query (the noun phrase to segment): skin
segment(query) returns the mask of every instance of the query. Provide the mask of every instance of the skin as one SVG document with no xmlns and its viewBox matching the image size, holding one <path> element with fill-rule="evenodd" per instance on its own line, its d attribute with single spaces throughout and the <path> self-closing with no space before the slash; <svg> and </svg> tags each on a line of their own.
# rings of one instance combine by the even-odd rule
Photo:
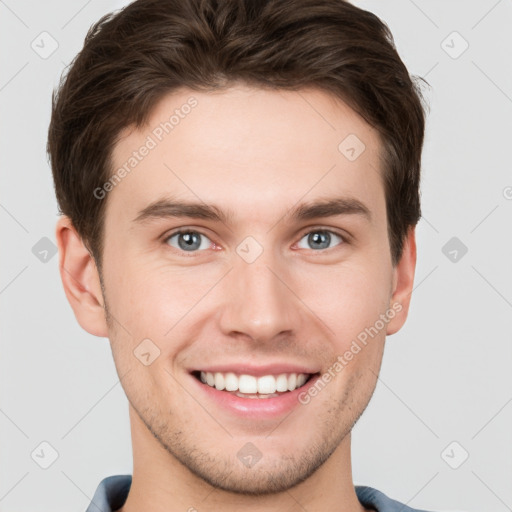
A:
<svg viewBox="0 0 512 512">
<path fill-rule="evenodd" d="M 59 218 L 56 231 L 64 289 L 80 326 L 93 335 L 109 338 L 118 375 L 128 398 L 134 459 L 133 482 L 123 512 L 150 509 L 154 512 L 197 511 L 363 511 L 352 482 L 350 431 L 373 395 L 387 336 L 399 331 L 407 317 L 416 261 L 415 232 L 411 228 L 398 266 L 392 266 L 388 236 L 379 134 L 345 104 L 320 90 L 272 91 L 238 85 L 213 93 L 180 90 L 166 96 L 153 111 L 146 127 L 125 129 L 113 151 L 114 168 L 121 167 L 157 125 L 194 95 L 199 104 L 107 195 L 102 281 L 95 263 L 66 216 Z M 296 407 L 284 420 L 247 420 L 222 410 L 191 386 L 188 369 L 237 360 L 261 365 L 276 361 L 313 365 L 323 373 L 349 348 L 352 341 L 397 302 L 400 310 L 309 404 Z M 201 201 L 235 213 L 229 224 L 200 219 L 179 218 L 153 219 L 145 223 L 132 222 L 140 210 L 165 194 L 184 200 Z M 332 196 L 355 197 L 371 211 L 371 221 L 354 214 L 294 222 L 286 215 L 299 202 L 310 202 Z M 186 252 L 178 246 L 179 237 L 164 239 L 180 226 L 203 233 L 201 248 Z M 349 161 L 337 147 L 350 134 L 355 134 L 367 147 L 355 161 Z M 250 235 L 264 248 L 262 254 L 249 265 L 235 250 Z M 161 350 L 159 356 L 147 367 L 132 352 L 147 337 Z M 236 453 L 249 441 L 263 453 L 258 463 L 249 469 L 240 462 Z M 327 248 L 318 249 L 306 235 L 326 228 L 334 233 Z"/>
</svg>

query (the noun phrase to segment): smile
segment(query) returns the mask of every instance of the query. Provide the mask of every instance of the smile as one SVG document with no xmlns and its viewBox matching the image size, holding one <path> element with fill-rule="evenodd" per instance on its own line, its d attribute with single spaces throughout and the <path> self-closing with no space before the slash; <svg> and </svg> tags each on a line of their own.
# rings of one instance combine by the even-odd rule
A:
<svg viewBox="0 0 512 512">
<path fill-rule="evenodd" d="M 314 385 L 321 375 L 320 365 L 289 361 L 269 361 L 265 364 L 256 365 L 251 362 L 238 360 L 188 369 L 188 373 L 191 380 L 191 391 L 199 398 L 206 407 L 211 406 L 209 410 L 246 420 L 251 419 L 257 421 L 278 421 L 296 408 L 304 407 L 299 398 L 302 394 L 307 393 L 308 388 Z"/>
<path fill-rule="evenodd" d="M 238 375 L 233 372 L 209 372 L 201 371 L 199 372 L 194 372 L 194 376 L 207 385 L 220 391 L 230 392 L 240 397 L 249 398 L 268 398 L 277 397 L 281 394 L 293 391 L 303 386 L 312 376 L 312 374 L 302 373 L 283 373 L 276 375 L 265 375 L 257 377 L 252 375 L 244 374 Z"/>
</svg>

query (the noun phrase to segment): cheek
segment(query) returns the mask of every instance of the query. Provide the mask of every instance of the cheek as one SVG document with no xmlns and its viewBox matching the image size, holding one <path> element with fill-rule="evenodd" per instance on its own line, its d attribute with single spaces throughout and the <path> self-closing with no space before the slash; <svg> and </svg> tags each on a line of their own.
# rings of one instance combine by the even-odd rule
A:
<svg viewBox="0 0 512 512">
<path fill-rule="evenodd" d="M 109 307 L 119 323 L 125 326 L 133 339 L 153 338 L 158 341 L 170 337 L 166 335 L 174 328 L 176 333 L 182 326 L 182 320 L 191 313 L 195 312 L 198 305 L 226 270 L 213 265 L 179 266 L 157 258 L 151 259 L 139 257 L 126 258 L 120 265 L 112 265 L 106 270 Z"/>
<path fill-rule="evenodd" d="M 391 278 L 386 269 L 373 265 L 347 265 L 336 266 L 315 269 L 308 273 L 308 279 L 302 278 L 301 283 L 301 295 L 314 313 L 328 326 L 331 337 L 335 337 L 336 349 L 341 350 L 367 328 L 372 327 L 389 308 L 390 292 L 389 282 Z M 379 336 L 384 335 L 385 331 L 379 321 L 379 331 Z"/>
</svg>

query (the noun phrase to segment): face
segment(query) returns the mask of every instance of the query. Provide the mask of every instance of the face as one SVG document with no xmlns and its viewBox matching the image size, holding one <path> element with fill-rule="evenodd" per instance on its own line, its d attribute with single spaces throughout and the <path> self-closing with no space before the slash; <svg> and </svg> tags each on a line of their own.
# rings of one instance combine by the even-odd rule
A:
<svg viewBox="0 0 512 512">
<path fill-rule="evenodd" d="M 157 105 L 144 129 L 126 129 L 113 150 L 113 167 L 120 179 L 108 186 L 102 278 L 104 299 L 109 315 L 109 336 L 116 367 L 132 409 L 163 449 L 197 476 L 216 487 L 235 492 L 256 494 L 285 490 L 315 473 L 330 456 L 335 456 L 373 394 L 386 335 L 399 329 L 404 320 L 404 308 L 395 301 L 398 275 L 391 262 L 378 134 L 345 104 L 320 91 L 280 92 L 237 86 L 220 92 L 204 93 L 182 90 L 166 97 Z"/>
</svg>

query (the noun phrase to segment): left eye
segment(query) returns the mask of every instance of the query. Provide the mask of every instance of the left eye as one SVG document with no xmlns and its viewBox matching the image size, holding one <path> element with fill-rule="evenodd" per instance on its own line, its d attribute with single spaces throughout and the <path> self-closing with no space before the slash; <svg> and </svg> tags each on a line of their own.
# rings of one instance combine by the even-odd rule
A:
<svg viewBox="0 0 512 512">
<path fill-rule="evenodd" d="M 328 249 L 333 237 L 338 239 L 342 242 L 344 242 L 343 238 L 339 235 L 331 231 L 327 230 L 315 230 L 307 233 L 300 241 L 306 239 L 306 243 L 311 244 L 311 247 L 298 247 L 301 248 L 313 248 L 314 250 L 321 249 Z"/>
</svg>

